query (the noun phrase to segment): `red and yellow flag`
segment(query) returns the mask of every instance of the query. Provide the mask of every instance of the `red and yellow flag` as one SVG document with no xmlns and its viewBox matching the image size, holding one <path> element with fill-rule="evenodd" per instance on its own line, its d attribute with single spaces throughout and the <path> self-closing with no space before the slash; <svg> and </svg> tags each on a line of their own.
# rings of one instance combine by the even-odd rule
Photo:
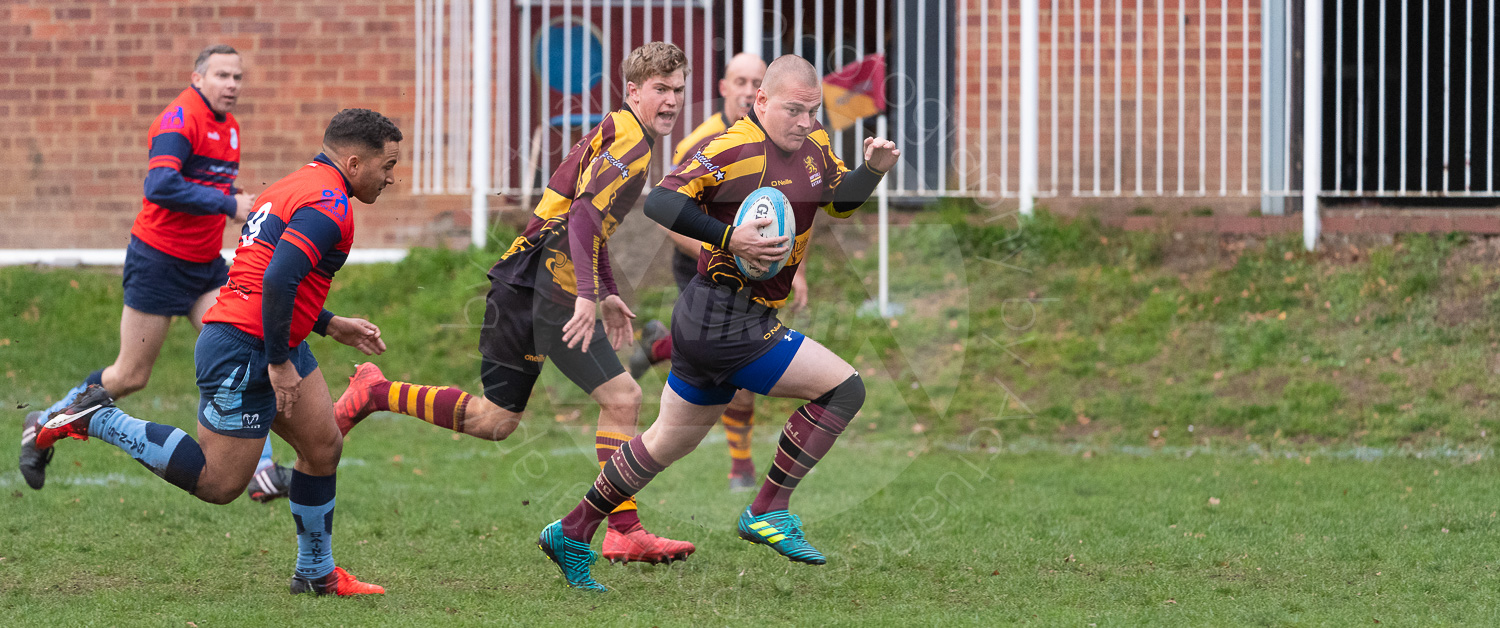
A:
<svg viewBox="0 0 1500 628">
<path fill-rule="evenodd" d="M 832 130 L 846 130 L 859 119 L 883 112 L 886 108 L 885 91 L 886 65 L 884 55 L 871 54 L 823 78 L 823 90 L 827 114 Z"/>
</svg>

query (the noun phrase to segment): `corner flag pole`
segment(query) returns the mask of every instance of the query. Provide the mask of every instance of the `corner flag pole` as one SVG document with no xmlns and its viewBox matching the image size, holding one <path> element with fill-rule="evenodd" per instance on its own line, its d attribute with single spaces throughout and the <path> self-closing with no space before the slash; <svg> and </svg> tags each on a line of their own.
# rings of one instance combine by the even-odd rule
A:
<svg viewBox="0 0 1500 628">
<path fill-rule="evenodd" d="M 473 0 L 472 27 L 472 64 L 471 189 L 471 244 L 477 248 L 483 248 L 486 242 L 488 222 L 488 203 L 487 194 L 489 187 L 491 144 L 491 109 L 490 98 L 492 86 L 491 57 L 492 20 L 491 6 L 492 0 Z"/>
<path fill-rule="evenodd" d="M 887 318 L 891 316 L 889 300 L 889 204 L 888 177 L 882 177 L 878 190 L 878 311 L 881 316 Z M 888 139 L 886 115 L 882 114 L 877 118 L 877 136 Z"/>
</svg>

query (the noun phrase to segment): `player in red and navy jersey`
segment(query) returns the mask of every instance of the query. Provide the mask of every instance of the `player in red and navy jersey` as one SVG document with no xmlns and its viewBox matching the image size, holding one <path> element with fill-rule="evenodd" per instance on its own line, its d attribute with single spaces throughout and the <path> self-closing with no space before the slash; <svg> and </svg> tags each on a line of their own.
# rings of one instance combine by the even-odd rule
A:
<svg viewBox="0 0 1500 628">
<path fill-rule="evenodd" d="M 386 349 L 377 328 L 365 320 L 335 316 L 323 307 L 334 275 L 346 260 L 353 240 L 354 218 L 349 197 L 371 204 L 393 179 L 402 133 L 387 117 L 366 109 L 347 109 L 336 115 L 325 130 L 322 153 L 312 162 L 266 189 L 242 230 L 235 263 L 217 301 L 209 310 L 194 353 L 200 394 L 197 440 L 177 428 L 134 418 L 117 409 L 106 389 L 92 384 L 67 407 L 51 414 L 36 435 L 36 447 L 46 450 L 64 437 L 97 438 L 120 448 L 167 481 L 209 503 L 228 504 L 246 488 L 267 435 L 273 430 L 298 451 L 288 493 L 299 541 L 291 592 L 346 595 L 384 593 L 381 587 L 360 582 L 333 564 L 331 545 L 336 471 L 343 439 L 336 424 L 327 385 L 305 338 L 314 331 L 375 356 Z"/>
<path fill-rule="evenodd" d="M 142 206 L 132 229 L 124 267 L 124 301 L 118 357 L 111 366 L 94 371 L 48 410 L 29 414 L 24 428 L 19 468 L 30 486 L 40 490 L 51 455 L 34 447 L 36 427 L 45 415 L 65 407 L 90 384 L 103 386 L 117 400 L 145 388 L 173 317 L 184 316 L 201 330 L 202 318 L 227 278 L 227 266 L 219 253 L 226 220 L 244 221 L 254 199 L 235 188 L 241 143 L 238 123 L 231 112 L 237 103 L 243 78 L 242 59 L 233 47 L 218 44 L 202 50 L 195 61 L 190 87 L 181 92 L 152 122 L 149 129 L 149 159 Z M 263 502 L 284 495 L 289 471 L 271 462 L 269 442 L 263 451 L 251 497 Z"/>
<path fill-rule="evenodd" d="M 669 43 L 651 42 L 634 50 L 620 66 L 627 89 L 626 107 L 610 113 L 572 148 L 552 176 L 528 226 L 487 275 L 492 283 L 480 338 L 482 397 L 453 388 L 388 381 L 373 363 L 360 364 L 334 410 L 345 433 L 373 411 L 392 411 L 486 440 L 505 440 L 517 427 L 545 361 L 549 361 L 601 406 L 596 436 L 596 455 L 601 463 L 635 434 L 642 397 L 639 385 L 626 373 L 615 352 L 633 340 L 632 313 L 618 295 L 609 261 L 608 239 L 637 202 L 645 184 L 656 140 L 674 129 L 682 104 L 689 64 L 682 51 Z M 609 527 L 603 546 L 604 557 L 616 561 L 668 562 L 685 558 L 695 550 L 693 544 L 659 537 L 644 529 L 633 502 L 625 502 L 609 515 Z M 596 308 L 603 312 L 603 321 L 596 320 Z"/>
<path fill-rule="evenodd" d="M 789 293 L 791 278 L 804 256 L 814 217 L 820 208 L 835 217 L 846 217 L 863 204 L 900 155 L 893 142 L 876 137 L 865 140 L 865 164 L 850 172 L 831 150 L 828 135 L 815 120 L 823 99 L 815 67 L 800 57 L 787 54 L 770 64 L 751 112 L 669 174 L 647 199 L 646 214 L 674 231 L 704 242 L 697 273 L 674 305 L 672 369 L 662 395 L 659 417 L 645 432 L 619 447 L 577 508 L 543 530 L 538 544 L 562 570 L 570 587 L 604 590 L 591 576 L 586 551 L 599 524 L 616 505 L 632 497 L 666 467 L 693 450 L 713 426 L 739 388 L 770 396 L 811 400 L 790 416 L 781 436 L 774 464 L 753 503 L 740 515 L 739 537 L 766 546 L 796 562 L 823 564 L 827 560 L 804 539 L 800 519 L 787 510 L 795 486 L 826 453 L 863 404 L 865 387 L 853 367 L 823 346 L 784 326 L 777 316 Z M 768 217 L 735 227 L 731 224 L 741 203 L 753 190 L 768 186 L 785 193 L 795 217 L 796 238 L 761 238 L 756 232 L 771 221 Z M 763 267 L 785 255 L 791 243 L 791 258 L 778 275 L 752 282 L 737 268 L 736 256 Z"/>
</svg>

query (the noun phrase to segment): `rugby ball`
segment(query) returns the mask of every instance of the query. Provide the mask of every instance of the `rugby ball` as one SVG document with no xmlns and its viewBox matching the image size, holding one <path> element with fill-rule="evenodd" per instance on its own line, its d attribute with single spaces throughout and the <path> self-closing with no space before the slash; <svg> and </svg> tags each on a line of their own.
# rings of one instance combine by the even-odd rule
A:
<svg viewBox="0 0 1500 628">
<path fill-rule="evenodd" d="M 742 203 L 736 215 L 733 225 L 736 229 L 742 224 L 770 217 L 773 221 L 759 229 L 759 235 L 764 238 L 788 237 L 786 254 L 768 268 L 760 268 L 757 264 L 735 255 L 736 263 L 740 271 L 749 279 L 755 281 L 763 281 L 773 277 L 784 268 L 791 255 L 796 232 L 795 218 L 789 202 L 783 193 L 771 187 L 763 187 L 752 191 Z"/>
</svg>

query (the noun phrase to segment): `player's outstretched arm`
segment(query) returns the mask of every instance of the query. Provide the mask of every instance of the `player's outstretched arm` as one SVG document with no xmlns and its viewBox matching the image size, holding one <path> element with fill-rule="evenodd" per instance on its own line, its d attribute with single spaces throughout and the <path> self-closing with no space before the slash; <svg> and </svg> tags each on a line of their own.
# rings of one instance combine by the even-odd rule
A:
<svg viewBox="0 0 1500 628">
<path fill-rule="evenodd" d="M 338 316 L 334 315 L 329 320 L 326 329 L 326 335 L 345 345 L 358 349 L 366 355 L 380 355 L 386 350 L 386 346 L 381 337 L 381 333 L 378 327 L 365 319 Z"/>
<path fill-rule="evenodd" d="M 892 141 L 881 138 L 866 138 L 864 154 L 865 163 L 842 178 L 834 192 L 833 211 L 840 217 L 844 217 L 865 203 L 874 192 L 883 177 L 898 162 L 900 151 Z"/>
</svg>

